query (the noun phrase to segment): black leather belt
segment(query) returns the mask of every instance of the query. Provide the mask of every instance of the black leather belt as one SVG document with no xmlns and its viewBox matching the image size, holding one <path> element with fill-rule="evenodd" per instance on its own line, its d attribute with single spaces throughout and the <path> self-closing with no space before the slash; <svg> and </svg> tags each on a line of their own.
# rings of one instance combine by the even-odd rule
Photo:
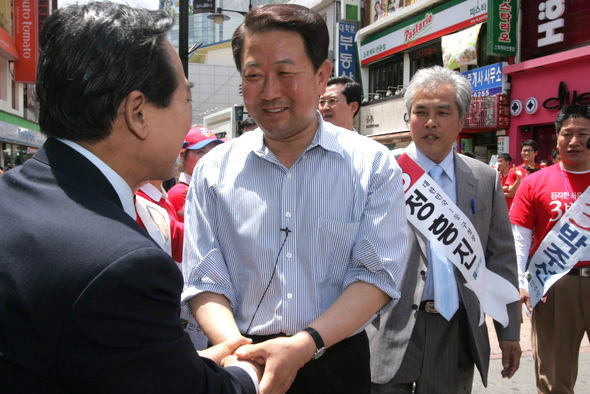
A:
<svg viewBox="0 0 590 394">
<path fill-rule="evenodd" d="M 424 311 L 428 313 L 432 313 L 437 314 L 439 313 L 435 307 L 435 305 L 434 301 L 430 300 L 426 300 L 421 302 L 419 309 Z"/>
<path fill-rule="evenodd" d="M 578 268 L 572 268 L 568 273 L 568 275 L 573 275 L 586 278 L 590 278 L 590 267 L 582 267 Z"/>
</svg>

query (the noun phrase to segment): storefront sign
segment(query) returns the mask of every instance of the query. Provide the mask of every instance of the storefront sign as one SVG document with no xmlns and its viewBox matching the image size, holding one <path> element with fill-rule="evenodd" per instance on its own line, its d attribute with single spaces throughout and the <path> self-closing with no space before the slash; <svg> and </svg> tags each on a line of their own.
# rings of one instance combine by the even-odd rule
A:
<svg viewBox="0 0 590 394">
<path fill-rule="evenodd" d="M 349 77 L 353 80 L 356 80 L 356 64 L 354 54 L 355 45 L 354 44 L 354 38 L 357 28 L 355 23 L 343 22 L 342 21 L 338 23 L 338 67 L 336 75 Z"/>
<path fill-rule="evenodd" d="M 390 27 L 363 40 L 360 47 L 360 57 L 362 65 L 369 64 L 385 57 L 431 40 L 482 22 L 487 19 L 487 0 L 451 0 L 401 23 Z"/>
<path fill-rule="evenodd" d="M 36 80 L 36 72 L 38 56 L 38 1 L 34 0 L 14 0 L 14 21 L 15 43 L 19 56 L 19 61 L 15 63 L 14 81 L 18 82 L 23 82 L 34 83 Z"/>
<path fill-rule="evenodd" d="M 557 97 L 551 97 L 547 99 L 543 102 L 543 107 L 549 110 L 560 110 L 564 106 L 576 104 L 583 105 L 590 105 L 590 92 L 586 92 L 579 94 L 577 90 L 574 90 L 572 94 L 568 91 L 565 82 L 561 81 L 559 85 L 557 93 Z"/>
<path fill-rule="evenodd" d="M 590 13 L 590 1 L 568 0 L 531 0 L 529 1 L 521 1 L 522 12 L 526 17 L 522 18 L 522 37 L 526 37 L 521 44 L 523 61 L 561 50 L 571 48 L 590 40 L 590 24 L 587 17 Z"/>
<path fill-rule="evenodd" d="M 360 15 L 361 4 L 360 0 L 341 0 L 341 14 L 343 17 L 342 19 L 355 22 L 360 22 Z"/>
<path fill-rule="evenodd" d="M 16 125 L 6 122 L 0 120 L 0 140 L 3 141 L 25 145 L 38 148 L 42 146 L 42 145 L 46 139 L 44 135 L 39 132 L 16 126 Z"/>
<path fill-rule="evenodd" d="M 478 24 L 453 34 L 443 36 L 441 40 L 441 47 L 443 55 L 443 66 L 452 70 L 459 69 L 464 66 L 477 65 L 477 40 L 482 24 Z"/>
<path fill-rule="evenodd" d="M 484 97 L 474 97 L 472 100 L 469 112 L 466 117 L 464 129 L 498 129 L 507 128 L 509 125 L 509 101 L 506 95 L 501 94 Z"/>
<path fill-rule="evenodd" d="M 488 55 L 507 56 L 515 56 L 517 47 L 517 23 L 517 15 L 518 7 L 517 0 L 488 0 L 488 25 L 486 47 Z"/>
<path fill-rule="evenodd" d="M 467 71 L 462 73 L 470 82 L 473 90 L 473 97 L 483 97 L 498 94 L 502 92 L 503 82 L 503 63 L 496 63 L 490 65 Z"/>
<path fill-rule="evenodd" d="M 215 1 L 213 0 L 193 0 L 193 12 L 194 14 L 203 13 L 214 13 L 215 11 Z"/>
<path fill-rule="evenodd" d="M 359 113 L 360 119 L 360 132 L 364 135 L 374 135 L 397 132 L 408 131 L 409 127 L 403 116 L 406 112 L 405 104 L 402 98 L 395 98 L 373 104 L 361 106 Z"/>
<path fill-rule="evenodd" d="M 14 41 L 10 34 L 1 28 L 0 29 L 0 56 L 5 59 L 11 61 L 15 61 L 19 58 L 17 50 L 15 46 Z"/>
</svg>

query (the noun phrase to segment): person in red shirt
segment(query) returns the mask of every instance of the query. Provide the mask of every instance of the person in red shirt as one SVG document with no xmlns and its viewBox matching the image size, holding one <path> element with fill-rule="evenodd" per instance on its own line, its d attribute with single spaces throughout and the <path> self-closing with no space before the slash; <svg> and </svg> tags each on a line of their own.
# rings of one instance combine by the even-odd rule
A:
<svg viewBox="0 0 590 394">
<path fill-rule="evenodd" d="M 216 146 L 224 142 L 219 139 L 210 131 L 203 127 L 192 127 L 189 131 L 184 140 L 182 149 L 180 153 L 180 158 L 182 162 L 182 171 L 179 177 L 179 182 L 168 191 L 168 200 L 174 207 L 180 221 L 184 223 L 184 208 L 187 192 L 192 176 L 194 168 L 198 161 L 208 152 Z"/>
<path fill-rule="evenodd" d="M 504 191 L 504 194 L 508 209 L 509 211 L 512 204 L 513 198 L 520 183 L 522 178 L 520 170 L 515 171 L 511 166 L 512 158 L 508 153 L 502 153 L 498 155 L 497 165 L 497 169 L 500 174 L 501 184 Z M 513 184 L 508 181 L 512 174 L 515 174 Z"/>
<path fill-rule="evenodd" d="M 578 354 L 581 340 L 585 332 L 590 334 L 590 302 L 590 251 L 565 275 L 558 280 L 547 292 L 542 300 L 532 310 L 525 275 L 528 257 L 533 255 L 546 235 L 590 184 L 590 150 L 587 146 L 590 133 L 590 110 L 589 106 L 573 105 L 562 108 L 556 120 L 557 148 L 561 156 L 561 163 L 553 165 L 526 177 L 521 184 L 515 196 L 510 214 L 515 242 L 519 272 L 519 286 L 521 290 L 521 300 L 532 315 L 532 337 L 537 389 L 539 393 L 562 392 L 573 393 L 577 371 Z"/>
<path fill-rule="evenodd" d="M 142 202 L 138 199 L 144 199 L 157 205 L 163 209 L 168 214 L 170 226 L 168 232 L 161 228 L 160 230 L 165 240 L 170 240 L 170 250 L 161 245 L 173 258 L 178 264 L 182 262 L 183 241 L 184 233 L 184 223 L 178 218 L 176 210 L 172 204 L 167 200 L 167 195 L 162 186 L 163 181 L 159 180 L 153 180 L 145 183 L 136 191 L 136 205 Z M 149 231 L 142 219 L 139 211 L 136 219 L 138 223 Z M 148 219 L 150 219 L 157 224 L 162 223 L 155 220 L 153 213 Z"/>
</svg>

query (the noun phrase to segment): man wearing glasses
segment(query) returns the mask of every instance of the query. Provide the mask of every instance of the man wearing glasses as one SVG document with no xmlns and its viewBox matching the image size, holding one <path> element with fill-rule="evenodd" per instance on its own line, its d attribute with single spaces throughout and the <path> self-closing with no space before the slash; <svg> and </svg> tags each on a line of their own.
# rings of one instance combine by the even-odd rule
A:
<svg viewBox="0 0 590 394">
<path fill-rule="evenodd" d="M 334 77 L 329 80 L 325 92 L 320 98 L 318 108 L 324 120 L 340 127 L 350 130 L 356 131 L 353 124 L 353 120 L 360 107 L 362 92 L 360 84 L 347 77 Z"/>
</svg>

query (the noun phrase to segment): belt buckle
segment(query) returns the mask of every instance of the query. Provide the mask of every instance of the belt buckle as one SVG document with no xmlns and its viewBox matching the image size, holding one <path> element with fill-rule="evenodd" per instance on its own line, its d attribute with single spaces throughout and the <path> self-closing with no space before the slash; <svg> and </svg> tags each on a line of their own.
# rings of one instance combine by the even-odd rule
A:
<svg viewBox="0 0 590 394">
<path fill-rule="evenodd" d="M 590 278 L 590 267 L 580 267 L 579 270 L 579 276 L 582 277 L 586 278 Z"/>
<path fill-rule="evenodd" d="M 424 305 L 424 310 L 428 313 L 433 313 L 437 314 L 439 313 L 435 307 L 435 305 L 434 301 L 426 301 Z"/>
</svg>

